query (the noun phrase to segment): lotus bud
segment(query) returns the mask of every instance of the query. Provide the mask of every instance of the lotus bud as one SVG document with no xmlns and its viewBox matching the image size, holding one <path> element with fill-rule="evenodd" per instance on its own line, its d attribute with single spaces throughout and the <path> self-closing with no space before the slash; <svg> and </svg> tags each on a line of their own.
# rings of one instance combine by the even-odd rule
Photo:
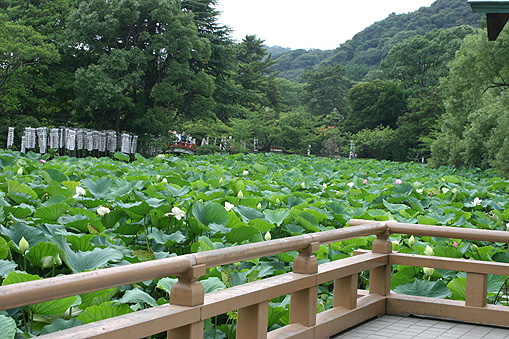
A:
<svg viewBox="0 0 509 339">
<path fill-rule="evenodd" d="M 245 176 L 246 176 L 250 173 L 246 170 L 244 170 L 242 174 Z"/>
<path fill-rule="evenodd" d="M 260 202 L 256 205 L 256 208 L 259 210 L 261 210 L 262 206 Z"/>
<path fill-rule="evenodd" d="M 425 255 L 429 256 L 433 256 L 434 254 L 434 252 L 432 248 L 428 245 L 427 245 L 425 249 Z"/>
<path fill-rule="evenodd" d="M 415 243 L 415 239 L 413 235 L 408 239 L 408 245 L 409 247 L 413 247 L 413 246 Z"/>
<path fill-rule="evenodd" d="M 424 274 L 427 276 L 432 276 L 434 272 L 434 268 L 423 267 Z"/>
<path fill-rule="evenodd" d="M 242 191 L 243 190 L 239 190 L 238 194 L 237 195 L 238 198 L 241 199 L 245 196 L 244 195 Z"/>
<path fill-rule="evenodd" d="M 43 269 L 44 268 L 49 268 L 54 266 L 55 262 L 53 256 L 46 256 L 41 259 L 40 263 Z"/>
<path fill-rule="evenodd" d="M 328 186 L 327 185 L 326 183 L 322 183 L 324 184 L 322 185 L 324 189 L 325 190 L 326 190 Z"/>
<path fill-rule="evenodd" d="M 267 241 L 271 240 L 271 236 L 270 231 L 269 231 L 265 234 L 264 239 Z"/>
<path fill-rule="evenodd" d="M 276 200 L 276 204 L 280 205 L 279 204 L 281 203 L 278 197 Z"/>
<path fill-rule="evenodd" d="M 303 182 L 300 184 L 303 189 L 307 186 L 306 185 L 305 182 Z"/>
<path fill-rule="evenodd" d="M 479 248 L 478 247 L 476 244 L 471 244 L 471 246 L 470 246 L 472 250 L 472 251 L 477 252 L 478 252 Z"/>
<path fill-rule="evenodd" d="M 59 255 L 57 254 L 55 258 L 54 256 L 55 261 L 55 265 L 58 266 L 60 266 L 62 263 L 62 261 Z"/>
<path fill-rule="evenodd" d="M 167 178 L 163 178 L 162 181 L 163 183 L 167 183 L 168 182 Z"/>
<path fill-rule="evenodd" d="M 29 248 L 29 244 L 27 240 L 23 237 L 22 237 L 18 245 L 22 253 L 25 253 Z"/>
<path fill-rule="evenodd" d="M 43 164 L 46 163 L 46 160 L 42 159 L 38 160 L 41 161 L 39 162 Z"/>
<path fill-rule="evenodd" d="M 20 175 L 24 174 L 23 173 L 23 168 L 21 167 L 17 170 L 17 174 Z"/>
<path fill-rule="evenodd" d="M 396 179 L 395 182 L 395 184 L 402 184 L 402 180 L 400 179 Z"/>
<path fill-rule="evenodd" d="M 453 243 L 453 247 L 456 248 L 457 248 L 459 244 L 455 241 Z"/>
<path fill-rule="evenodd" d="M 448 192 L 449 192 L 450 189 L 445 187 L 443 188 L 442 189 L 442 193 L 444 193 L 444 194 Z"/>
<path fill-rule="evenodd" d="M 104 206 L 102 206 L 98 208 L 96 212 L 97 212 L 98 215 L 103 216 L 109 213 L 110 213 L 110 209 Z"/>
<path fill-rule="evenodd" d="M 219 179 L 219 184 L 221 187 L 224 183 L 224 181 L 222 177 Z"/>
</svg>

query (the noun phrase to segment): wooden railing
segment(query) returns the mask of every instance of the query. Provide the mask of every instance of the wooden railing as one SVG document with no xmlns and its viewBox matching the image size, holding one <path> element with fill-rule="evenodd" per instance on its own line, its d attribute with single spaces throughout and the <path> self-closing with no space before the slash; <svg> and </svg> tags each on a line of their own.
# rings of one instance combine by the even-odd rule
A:
<svg viewBox="0 0 509 339">
<path fill-rule="evenodd" d="M 352 227 L 203 252 L 148 262 L 5 286 L 0 287 L 0 310 L 12 308 L 132 283 L 176 275 L 180 279 L 172 288 L 168 304 L 42 336 L 39 338 L 141 338 L 167 331 L 168 338 L 203 338 L 204 320 L 238 309 L 237 338 L 325 338 L 374 317 L 386 314 L 414 314 L 509 327 L 509 307 L 486 304 L 487 274 L 509 275 L 509 264 L 459 259 L 392 253 L 392 244 L 388 238 L 392 233 L 422 235 L 449 238 L 509 243 L 509 233 L 504 232 L 408 224 L 359 220 L 350 220 Z M 441 268 L 467 272 L 466 301 L 460 301 L 400 295 L 390 292 L 391 265 Z M 300 252 L 294 261 L 293 272 L 207 294 L 198 280 L 209 268 L 295 250 Z M 319 265 L 314 253 L 321 245 L 369 235 L 377 235 L 370 252 Z M 289 325 L 267 333 L 269 301 L 274 298 L 291 293 Z M 319 284 L 334 281 L 333 308 L 317 314 L 317 293 Z M 369 291 L 357 290 L 358 274 L 370 269 Z"/>
</svg>

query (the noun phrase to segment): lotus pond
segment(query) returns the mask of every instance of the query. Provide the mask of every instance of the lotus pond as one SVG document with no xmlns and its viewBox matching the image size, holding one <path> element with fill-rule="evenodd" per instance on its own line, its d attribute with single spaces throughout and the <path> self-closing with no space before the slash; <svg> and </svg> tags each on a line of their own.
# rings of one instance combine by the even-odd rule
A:
<svg viewBox="0 0 509 339">
<path fill-rule="evenodd" d="M 447 168 L 431 169 L 421 164 L 290 156 L 271 154 L 225 155 L 178 157 L 163 155 L 148 159 L 137 154 L 132 162 L 125 154 L 116 154 L 116 159 L 98 158 L 43 157 L 34 153 L 24 154 L 8 151 L 0 151 L 0 283 L 4 285 L 108 267 L 123 265 L 189 253 L 337 228 L 347 227 L 349 218 L 384 220 L 394 219 L 401 222 L 499 230 L 506 230 L 509 219 L 508 182 L 491 171 L 470 171 Z M 0 332 L 7 338 L 31 337 L 167 303 L 175 277 L 159 279 L 0 312 Z M 394 250 L 409 253 L 509 262 L 508 245 L 426 237 L 391 236 Z M 465 296 L 466 276 L 461 272 L 394 266 L 391 289 L 402 293 L 462 300 Z M 207 293 L 290 271 L 296 251 L 211 269 L 201 280 Z M 350 256 L 355 249 L 369 249 L 374 237 L 366 237 L 321 246 L 316 255 L 321 263 Z M 206 338 L 234 338 L 236 313 L 231 313 L 206 321 Z M 269 327 L 273 329 L 288 323 L 289 296 L 271 300 L 269 314 Z M 319 287 L 318 311 L 332 307 L 332 284 L 326 284 Z M 504 284 L 505 277 L 489 276 L 488 297 L 492 303 Z M 366 287 L 368 281 L 366 272 L 360 275 L 359 287 Z"/>
</svg>

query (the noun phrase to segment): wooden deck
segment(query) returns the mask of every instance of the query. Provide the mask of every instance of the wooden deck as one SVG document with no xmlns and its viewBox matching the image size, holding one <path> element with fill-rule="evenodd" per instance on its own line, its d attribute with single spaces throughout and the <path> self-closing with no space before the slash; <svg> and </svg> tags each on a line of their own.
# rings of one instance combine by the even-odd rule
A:
<svg viewBox="0 0 509 339">
<path fill-rule="evenodd" d="M 509 338 L 509 329 L 482 325 L 470 324 L 429 319 L 417 317 L 406 317 L 386 315 L 365 322 L 330 338 L 332 339 L 347 338 L 351 339 L 370 338 L 390 338 L 394 339 L 421 338 L 437 338 L 448 339 L 461 338 L 476 339 L 483 338 L 496 339 Z"/>
</svg>

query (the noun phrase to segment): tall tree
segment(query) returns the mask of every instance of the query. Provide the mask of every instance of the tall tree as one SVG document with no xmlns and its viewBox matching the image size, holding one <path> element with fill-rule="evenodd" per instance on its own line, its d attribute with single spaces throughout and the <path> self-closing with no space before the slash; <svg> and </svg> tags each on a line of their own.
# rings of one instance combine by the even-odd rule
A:
<svg viewBox="0 0 509 339">
<path fill-rule="evenodd" d="M 306 82 L 306 93 L 304 99 L 305 104 L 309 107 L 310 112 L 315 115 L 320 116 L 324 116 L 330 113 L 335 108 L 342 114 L 346 114 L 348 110 L 347 94 L 352 82 L 346 76 L 346 68 L 339 64 L 332 64 L 323 67 L 315 71 L 308 71 L 303 76 Z"/>
<path fill-rule="evenodd" d="M 277 61 L 273 61 L 270 54 L 266 51 L 266 47 L 263 40 L 259 39 L 253 35 L 247 35 L 241 43 L 237 44 L 235 49 L 237 66 L 235 79 L 237 83 L 241 85 L 245 92 L 243 93 L 244 101 L 243 105 L 248 107 L 263 106 L 280 110 L 281 98 L 275 82 L 275 78 L 277 74 L 271 67 Z"/>
<path fill-rule="evenodd" d="M 407 94 L 396 83 L 378 80 L 370 82 L 358 84 L 352 87 L 348 93 L 348 98 L 351 110 L 345 121 L 345 130 L 355 133 L 363 129 L 373 129 L 378 126 L 396 128 L 398 118 L 406 111 L 406 102 Z"/>
<path fill-rule="evenodd" d="M 200 38 L 191 14 L 182 11 L 180 1 L 174 0 L 148 0 L 141 2 L 134 0 L 115 2 L 104 0 L 77 0 L 78 8 L 70 14 L 69 39 L 76 51 L 88 54 L 93 58 L 93 62 L 77 71 L 76 76 L 78 118 L 82 121 L 94 121 L 96 128 L 111 128 L 146 133 L 163 134 L 174 119 L 195 118 L 212 115 L 214 103 L 212 96 L 214 89 L 213 77 L 206 73 L 204 69 L 210 57 L 210 49 L 208 43 Z"/>
<path fill-rule="evenodd" d="M 441 133 L 432 146 L 432 164 L 437 165 L 449 165 L 486 168 L 492 166 L 502 175 L 509 176 L 509 140 L 507 132 L 509 128 L 509 93 L 508 89 L 509 69 L 507 58 L 509 51 L 509 35 L 504 30 L 496 42 L 488 42 L 485 32 L 467 37 L 450 65 L 451 70 L 449 76 L 442 85 L 446 111 L 442 118 Z"/>
</svg>

